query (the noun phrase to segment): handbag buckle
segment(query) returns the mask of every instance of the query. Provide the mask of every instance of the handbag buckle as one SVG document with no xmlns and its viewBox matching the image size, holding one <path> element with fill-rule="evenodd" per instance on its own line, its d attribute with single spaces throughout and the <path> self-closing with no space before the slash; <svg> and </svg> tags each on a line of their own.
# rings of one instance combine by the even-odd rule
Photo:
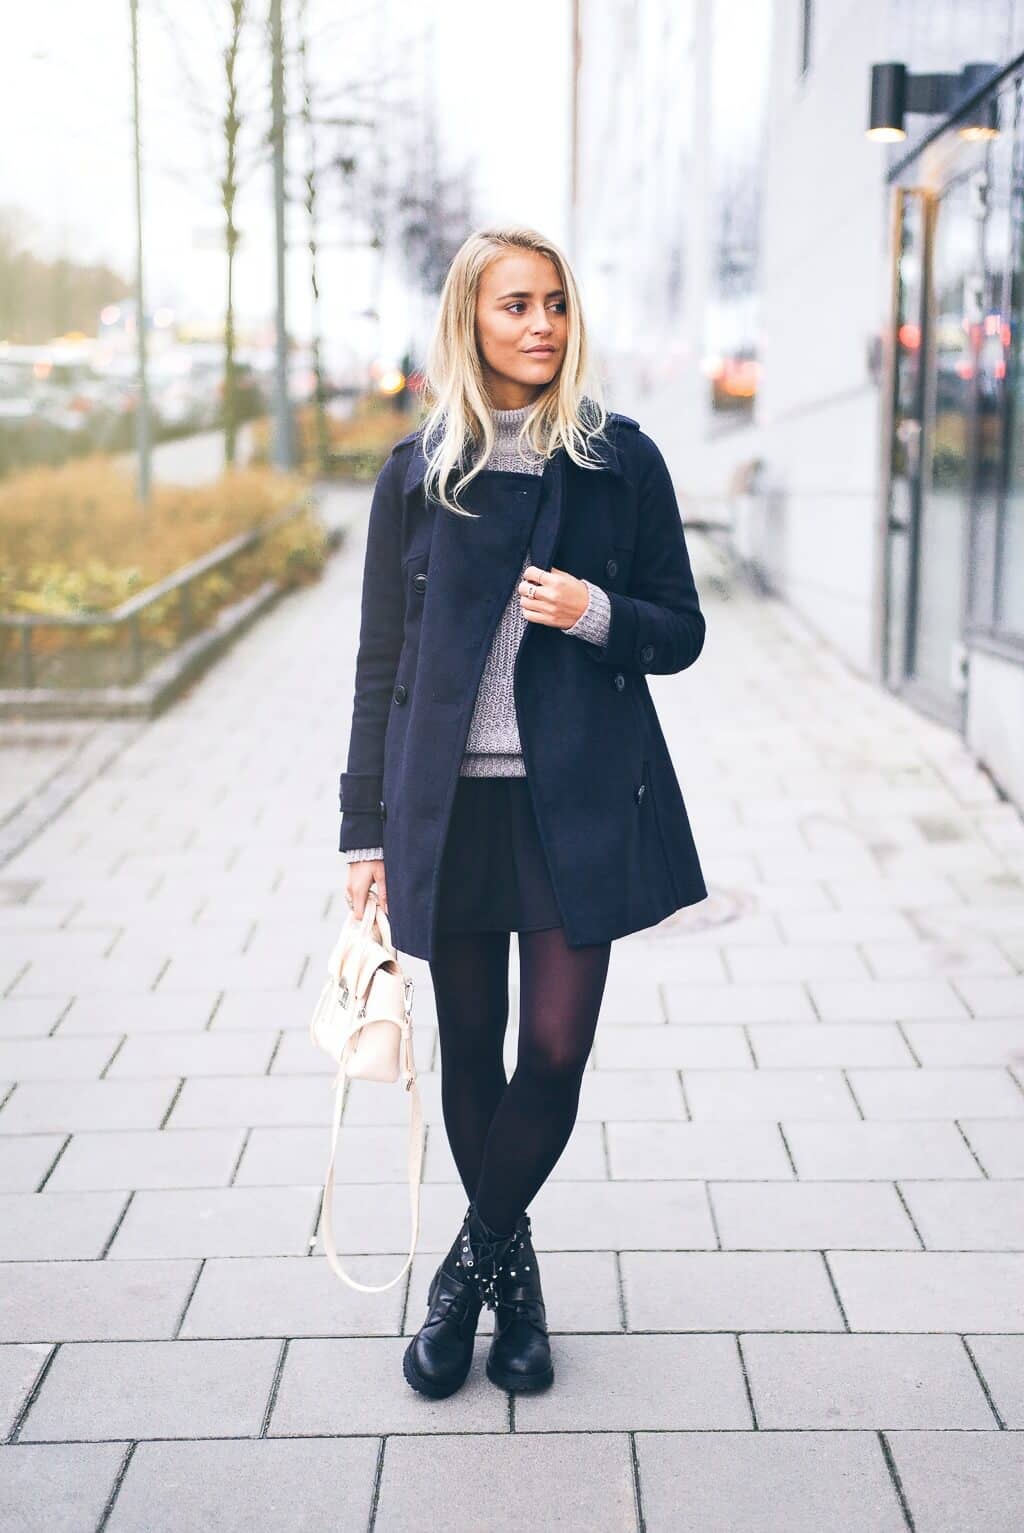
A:
<svg viewBox="0 0 1024 1533">
<path fill-rule="evenodd" d="M 414 982 L 410 976 L 403 976 L 404 999 L 405 1011 L 407 1016 L 411 1016 Z"/>
<path fill-rule="evenodd" d="M 340 1004 L 343 1008 L 347 1008 L 350 994 L 347 979 L 342 977 L 340 981 L 339 992 L 339 998 Z"/>
</svg>

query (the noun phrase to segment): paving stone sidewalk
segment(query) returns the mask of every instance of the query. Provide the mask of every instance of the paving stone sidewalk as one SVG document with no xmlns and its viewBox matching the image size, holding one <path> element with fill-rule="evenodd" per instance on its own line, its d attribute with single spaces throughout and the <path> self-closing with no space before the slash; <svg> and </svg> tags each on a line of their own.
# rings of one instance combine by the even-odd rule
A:
<svg viewBox="0 0 1024 1533">
<path fill-rule="evenodd" d="M 428 1402 L 404 1384 L 400 1353 L 423 1318 L 427 1282 L 465 1207 L 441 1121 L 436 1033 L 427 965 L 414 959 L 416 1047 L 428 1125 L 420 1248 L 408 1284 L 366 1295 L 339 1284 L 310 1245 L 327 1145 L 331 1077 L 305 1030 L 343 907 L 336 792 L 351 703 L 363 539 L 357 535 L 318 587 L 289 598 L 165 716 L 141 729 L 0 872 L 0 1524 L 7 1533 L 134 1533 L 479 1530 L 575 1533 L 1019 1533 L 1024 1484 L 1024 825 L 955 738 L 855 677 L 775 602 L 706 596 L 708 645 L 693 671 L 652 681 L 713 894 L 704 905 L 617 944 L 573 1140 L 531 1208 L 548 1299 L 557 1382 L 544 1396 L 512 1400 L 483 1375 L 491 1318 L 485 1313 L 471 1380 L 449 1401 Z M 381 1282 L 402 1264 L 406 1225 L 404 1094 L 357 1082 L 345 1106 L 337 1215 L 356 1276 Z"/>
</svg>

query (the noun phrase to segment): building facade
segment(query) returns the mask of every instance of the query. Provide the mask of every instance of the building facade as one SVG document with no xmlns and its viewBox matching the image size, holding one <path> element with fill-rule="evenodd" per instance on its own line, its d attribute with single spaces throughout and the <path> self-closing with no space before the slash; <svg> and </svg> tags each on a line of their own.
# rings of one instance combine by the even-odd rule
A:
<svg viewBox="0 0 1024 1533">
<path fill-rule="evenodd" d="M 729 511 L 738 474 L 755 465 L 754 495 L 744 503 L 743 553 L 763 580 L 860 671 L 960 733 L 1003 791 L 1024 806 L 1024 4 L 1010 0 L 723 0 L 674 5 L 665 0 L 582 0 L 576 257 L 604 350 L 612 403 L 638 417 L 667 453 L 686 515 L 710 506 Z M 913 74 L 953 74 L 982 63 L 972 94 L 935 112 L 906 114 L 904 139 L 883 144 L 867 138 L 871 66 L 897 60 Z M 592 134 L 602 120 L 607 151 Z"/>
</svg>

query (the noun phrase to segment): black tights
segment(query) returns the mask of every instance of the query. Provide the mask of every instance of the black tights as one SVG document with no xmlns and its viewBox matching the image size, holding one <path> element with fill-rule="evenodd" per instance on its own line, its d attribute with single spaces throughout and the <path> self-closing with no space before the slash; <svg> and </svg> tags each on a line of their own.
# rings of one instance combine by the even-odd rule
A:
<svg viewBox="0 0 1024 1533">
<path fill-rule="evenodd" d="M 475 1201 L 482 1220 L 501 1233 L 508 1233 L 548 1176 L 569 1140 L 576 1118 L 583 1073 L 592 1045 L 609 963 L 611 942 L 571 948 L 561 927 L 519 933 L 520 975 L 520 1013 L 517 1066 L 507 1082 L 502 1057 L 508 1014 L 508 968 L 510 937 L 508 932 L 440 933 L 430 968 L 437 1010 L 441 1054 L 443 1115 L 451 1149 L 467 1195 Z"/>
</svg>

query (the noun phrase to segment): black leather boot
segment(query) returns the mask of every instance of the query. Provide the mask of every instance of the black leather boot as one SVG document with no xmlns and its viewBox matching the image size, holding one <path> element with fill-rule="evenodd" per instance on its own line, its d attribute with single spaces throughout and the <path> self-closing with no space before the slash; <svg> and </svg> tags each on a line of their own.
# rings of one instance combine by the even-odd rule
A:
<svg viewBox="0 0 1024 1533">
<path fill-rule="evenodd" d="M 494 1329 L 486 1365 L 487 1376 L 499 1387 L 516 1392 L 539 1391 L 551 1385 L 554 1375 L 538 1264 L 532 1241 L 529 1215 L 524 1212 L 517 1223 L 515 1241 L 498 1276 Z"/>
<path fill-rule="evenodd" d="M 428 1315 L 419 1330 L 410 1341 L 403 1356 L 403 1373 L 408 1383 L 416 1390 L 434 1398 L 442 1398 L 454 1392 L 464 1383 L 472 1363 L 475 1338 L 482 1300 L 472 1279 L 472 1270 L 463 1266 L 463 1252 L 468 1246 L 468 1212 L 460 1230 L 447 1254 L 435 1273 L 428 1291 Z"/>
</svg>

